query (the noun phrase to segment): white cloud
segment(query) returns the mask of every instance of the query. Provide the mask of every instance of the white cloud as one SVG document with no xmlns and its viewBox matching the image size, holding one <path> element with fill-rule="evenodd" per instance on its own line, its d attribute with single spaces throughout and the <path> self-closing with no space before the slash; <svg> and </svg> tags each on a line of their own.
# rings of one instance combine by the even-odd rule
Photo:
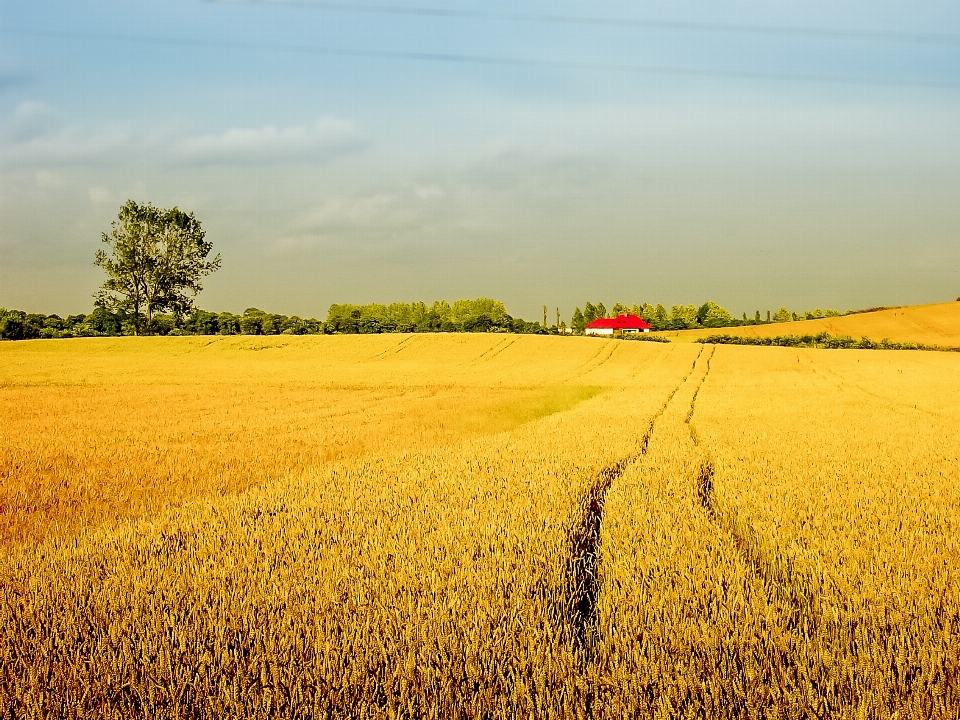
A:
<svg viewBox="0 0 960 720">
<path fill-rule="evenodd" d="M 425 188 L 418 186 L 412 188 L 395 188 L 390 191 L 333 195 L 325 197 L 295 220 L 292 227 L 299 231 L 327 233 L 348 230 L 381 230 L 388 231 L 407 230 L 420 227 L 425 220 L 437 212 L 436 208 L 424 207 L 418 200 L 437 198 L 446 194 L 442 189 L 432 185 Z"/>
<path fill-rule="evenodd" d="M 2 156 L 4 164 L 13 167 L 38 167 L 45 169 L 67 165 L 121 162 L 147 149 L 146 144 L 135 142 L 127 131 L 121 128 L 101 130 L 94 134 L 87 134 L 77 127 L 62 127 L 55 114 L 45 113 L 37 106 L 24 108 L 20 107 L 4 125 L 2 143 Z"/>
<path fill-rule="evenodd" d="M 60 122 L 55 112 L 43 103 L 28 100 L 18 104 L 11 115 L 3 122 L 2 139 L 4 144 L 18 144 L 49 136 L 60 130 Z"/>
<path fill-rule="evenodd" d="M 284 127 L 268 126 L 256 129 L 232 128 L 222 133 L 186 136 L 164 131 L 136 131 L 124 126 L 90 129 L 77 124 L 64 125 L 56 111 L 41 103 L 26 100 L 0 123 L 0 147 L 4 164 L 10 167 L 30 167 L 47 170 L 66 165 L 125 165 L 132 159 L 163 165 L 208 165 L 246 163 L 324 162 L 369 145 L 349 121 L 335 118 L 322 118 L 312 125 Z"/>
<path fill-rule="evenodd" d="M 101 204 L 110 202 L 114 199 L 114 195 L 107 189 L 101 186 L 97 186 L 89 189 L 89 199 L 95 204 Z"/>
<path fill-rule="evenodd" d="M 63 186 L 63 180 L 60 174 L 58 173 L 46 170 L 40 170 L 35 175 L 35 182 L 37 187 L 46 189 L 57 188 Z"/>
<path fill-rule="evenodd" d="M 275 162 L 326 161 L 347 153 L 361 149 L 368 144 L 349 122 L 334 118 L 322 118 L 313 125 L 280 128 L 270 125 L 257 129 L 232 128 L 221 134 L 210 134 L 187 138 L 177 144 L 177 156 L 182 160 L 193 163 L 271 163 Z"/>
<path fill-rule="evenodd" d="M 415 195 L 422 200 L 430 200 L 442 197 L 445 195 L 444 190 L 434 185 L 424 187 L 416 186 L 414 191 Z"/>
</svg>

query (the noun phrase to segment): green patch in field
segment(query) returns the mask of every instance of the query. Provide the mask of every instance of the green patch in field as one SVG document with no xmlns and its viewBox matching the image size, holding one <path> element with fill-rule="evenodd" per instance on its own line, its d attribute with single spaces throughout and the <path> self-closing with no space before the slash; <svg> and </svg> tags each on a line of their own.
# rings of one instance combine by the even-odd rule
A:
<svg viewBox="0 0 960 720">
<path fill-rule="evenodd" d="M 477 407 L 468 412 L 466 417 L 461 416 L 460 421 L 474 431 L 488 433 L 502 432 L 553 414 L 566 411 L 602 392 L 604 388 L 597 386 L 568 386 L 564 385 L 523 389 L 486 407 Z"/>
</svg>

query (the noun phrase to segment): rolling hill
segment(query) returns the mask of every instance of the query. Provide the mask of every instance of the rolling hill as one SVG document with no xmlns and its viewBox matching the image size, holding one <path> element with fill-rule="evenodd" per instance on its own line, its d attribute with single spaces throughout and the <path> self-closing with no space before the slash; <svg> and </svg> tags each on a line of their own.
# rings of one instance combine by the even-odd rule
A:
<svg viewBox="0 0 960 720">
<path fill-rule="evenodd" d="M 902 307 L 835 317 L 764 325 L 711 329 L 701 329 L 657 332 L 653 334 L 666 337 L 675 342 L 693 342 L 701 338 L 718 334 L 757 337 L 766 337 L 790 335 L 811 335 L 825 332 L 837 336 L 866 337 L 876 341 L 887 339 L 896 342 L 908 342 L 947 346 L 960 346 L 960 302 Z"/>
</svg>

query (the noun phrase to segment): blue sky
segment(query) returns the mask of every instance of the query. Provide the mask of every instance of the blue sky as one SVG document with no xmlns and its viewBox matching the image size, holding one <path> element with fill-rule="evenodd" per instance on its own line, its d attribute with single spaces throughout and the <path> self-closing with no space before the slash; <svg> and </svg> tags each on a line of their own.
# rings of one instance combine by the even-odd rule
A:
<svg viewBox="0 0 960 720">
<path fill-rule="evenodd" d="M 0 1 L 0 305 L 61 314 L 88 310 L 101 275 L 91 263 L 100 238 L 127 197 L 195 211 L 225 261 L 198 302 L 205 308 L 240 311 L 249 306 L 322 317 L 330 303 L 494 296 L 514 314 L 536 318 L 543 303 L 569 314 L 586 300 L 679 303 L 714 299 L 737 313 L 769 308 L 856 307 L 949 300 L 960 294 L 960 16 L 955 2 L 385 2 Z"/>
</svg>

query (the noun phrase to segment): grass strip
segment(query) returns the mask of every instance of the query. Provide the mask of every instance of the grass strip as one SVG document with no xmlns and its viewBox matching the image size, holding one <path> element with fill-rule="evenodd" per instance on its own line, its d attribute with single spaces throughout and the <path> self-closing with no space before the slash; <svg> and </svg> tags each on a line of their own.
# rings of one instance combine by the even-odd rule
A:
<svg viewBox="0 0 960 720">
<path fill-rule="evenodd" d="M 960 347 L 932 345 L 921 343 L 895 342 L 885 338 L 878 342 L 866 337 L 857 340 L 849 336 L 834 336 L 825 332 L 813 335 L 791 335 L 764 337 L 755 337 L 724 335 L 713 335 L 698 339 L 694 342 L 706 344 L 746 345 L 838 349 L 904 350 L 916 350 L 950 352 L 960 352 Z"/>
</svg>

